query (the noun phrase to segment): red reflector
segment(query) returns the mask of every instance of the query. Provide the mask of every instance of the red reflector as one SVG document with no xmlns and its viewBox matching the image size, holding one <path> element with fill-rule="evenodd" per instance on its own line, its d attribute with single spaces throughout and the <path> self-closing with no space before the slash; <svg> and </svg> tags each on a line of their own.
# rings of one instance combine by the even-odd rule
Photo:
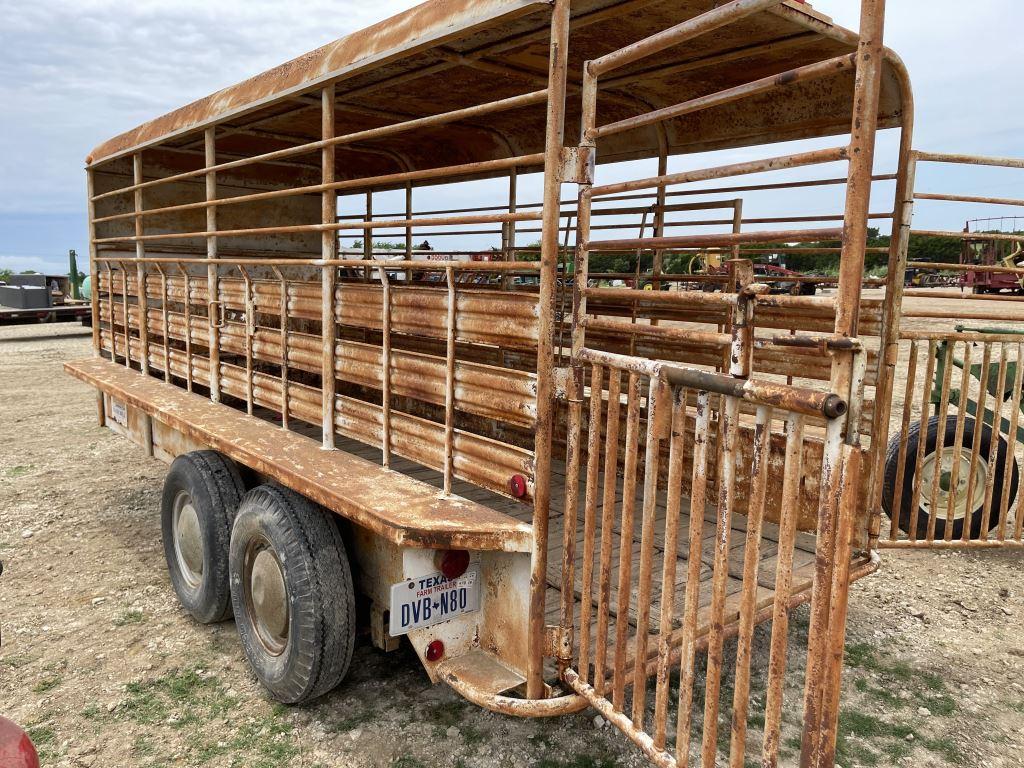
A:
<svg viewBox="0 0 1024 768">
<path fill-rule="evenodd" d="M 517 498 L 523 498 L 527 492 L 527 484 L 526 479 L 521 475 L 517 474 L 510 477 L 508 485 L 510 494 Z"/>
<path fill-rule="evenodd" d="M 443 553 L 440 558 L 439 568 L 444 576 L 449 579 L 454 579 L 463 575 L 466 571 L 470 562 L 470 556 L 468 551 L 464 550 L 448 550 Z"/>
<path fill-rule="evenodd" d="M 438 662 L 444 655 L 444 645 L 442 641 L 438 639 L 435 639 L 428 644 L 425 653 L 426 659 L 431 662 Z"/>
</svg>

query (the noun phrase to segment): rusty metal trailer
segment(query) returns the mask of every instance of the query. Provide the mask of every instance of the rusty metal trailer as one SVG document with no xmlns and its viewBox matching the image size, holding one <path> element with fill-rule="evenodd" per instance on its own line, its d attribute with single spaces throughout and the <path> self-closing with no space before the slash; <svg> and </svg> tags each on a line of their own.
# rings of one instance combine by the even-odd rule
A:
<svg viewBox="0 0 1024 768">
<path fill-rule="evenodd" d="M 860 34 L 841 29 L 806 3 L 775 0 L 435 0 L 134 129 L 97 147 L 88 160 L 95 357 L 66 364 L 68 372 L 98 389 L 99 420 L 171 465 L 161 507 L 168 567 L 181 602 L 201 621 L 235 617 L 247 656 L 261 680 L 281 701 L 307 701 L 341 682 L 351 655 L 357 594 L 366 601 L 374 644 L 388 650 L 406 633 L 429 675 L 481 706 L 512 715 L 549 716 L 595 707 L 660 766 L 779 763 L 786 707 L 797 710 L 804 767 L 833 764 L 849 583 L 874 571 L 899 288 L 893 283 L 886 301 L 861 299 L 868 220 L 886 218 L 905 236 L 913 102 L 906 69 L 882 43 L 884 0 L 863 0 Z M 841 240 L 841 271 L 832 296 L 773 296 L 741 258 L 740 245 L 809 243 Z M 763 219 L 744 218 L 739 193 L 824 186 L 843 190 L 844 210 Z M 841 136 L 833 147 L 672 172 L 669 157 L 828 136 Z M 732 256 L 722 293 L 689 290 L 696 276 L 665 273 L 666 257 L 710 249 Z M 650 258 L 631 288 L 589 266 L 614 253 Z M 897 174 L 872 175 L 877 129 L 901 130 Z M 788 612 L 810 605 L 805 665 L 789 664 Z M 436 210 L 445 187 L 475 190 L 480 206 Z M 602 182 L 610 162 L 650 161 L 642 177 Z M 754 627 L 771 620 L 768 664 L 754 663 Z M 516 191 L 528 174 L 542 174 L 542 200 L 527 206 Z M 872 186 L 894 181 L 892 209 L 871 213 Z M 773 182 L 772 171 L 821 168 L 826 176 Z M 470 260 L 482 233 L 496 238 L 490 261 Z M 339 241 L 362 240 L 362 258 L 340 258 Z M 375 245 L 375 236 L 399 240 L 401 259 Z M 405 200 L 399 212 L 380 214 L 381 195 Z M 684 219 L 679 214 L 721 209 L 723 219 Z M 427 261 L 414 243 L 428 234 L 435 244 Z"/>
</svg>

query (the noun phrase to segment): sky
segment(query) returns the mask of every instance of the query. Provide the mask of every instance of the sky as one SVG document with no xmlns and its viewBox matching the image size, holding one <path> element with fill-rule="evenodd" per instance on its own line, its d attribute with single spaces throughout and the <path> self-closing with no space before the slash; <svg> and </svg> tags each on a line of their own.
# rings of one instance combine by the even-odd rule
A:
<svg viewBox="0 0 1024 768">
<path fill-rule="evenodd" d="M 87 254 L 84 159 L 93 146 L 125 130 L 416 4 L 397 0 L 312 0 L 284 3 L 277 0 L 136 0 L 130 3 L 107 0 L 0 0 L 0 201 L 0 268 L 65 272 L 68 248 Z M 907 62 L 915 87 L 918 116 L 915 147 L 922 150 L 1024 157 L 1024 105 L 1019 98 L 1019 37 L 1024 7 L 1011 0 L 890 0 L 885 41 Z M 924 165 L 918 174 L 918 190 L 1024 198 L 1022 171 Z M 929 229 L 960 229 L 967 217 L 1022 212 L 948 203 L 919 204 L 914 227 Z M 819 190 L 787 197 L 785 212 L 839 210 L 842 201 Z M 859 4 L 850 0 L 817 0 L 813 6 L 851 29 L 859 27 Z M 895 131 L 880 134 L 877 171 L 890 172 L 895 164 Z M 644 176 L 651 169 L 623 164 L 599 171 L 599 180 Z M 771 215 L 779 209 L 778 196 L 761 196 L 744 209 L 747 215 Z M 771 148 L 726 153 L 698 165 L 769 156 Z M 436 194 L 438 208 L 472 199 L 475 192 L 470 188 Z M 891 189 L 878 185 L 876 211 L 891 205 Z M 833 139 L 778 148 L 779 152 L 836 144 Z M 540 192 L 536 178 L 521 185 L 523 200 Z M 670 171 L 694 166 L 693 158 L 673 158 Z M 374 206 L 379 210 L 392 204 L 387 198 Z"/>
</svg>

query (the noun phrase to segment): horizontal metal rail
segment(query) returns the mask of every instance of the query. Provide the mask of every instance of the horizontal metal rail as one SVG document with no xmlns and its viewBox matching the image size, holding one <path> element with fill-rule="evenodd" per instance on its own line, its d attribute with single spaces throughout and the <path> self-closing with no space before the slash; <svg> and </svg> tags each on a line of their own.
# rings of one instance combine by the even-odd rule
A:
<svg viewBox="0 0 1024 768">
<path fill-rule="evenodd" d="M 739 245 L 749 243 L 794 242 L 815 242 L 841 239 L 843 230 L 839 228 L 731 233 L 669 237 L 634 238 L 621 240 L 591 241 L 587 242 L 584 247 L 591 251 L 600 252 L 640 248 L 655 249 L 690 246 L 697 247 L 704 245 Z"/>
<path fill-rule="evenodd" d="M 782 408 L 797 413 L 820 416 L 831 420 L 846 414 L 847 402 L 837 394 L 752 379 L 743 379 L 655 360 L 622 355 L 585 348 L 578 355 L 581 361 L 612 367 L 625 371 L 655 378 L 662 377 L 671 384 L 738 398 L 757 405 Z"/>
<path fill-rule="evenodd" d="M 988 240 L 1011 241 L 1019 241 L 1024 240 L 1024 235 L 1018 235 L 998 233 L 976 233 L 959 231 L 929 230 L 912 230 L 911 234 L 916 236 L 929 237 L 938 237 L 965 240 L 976 240 L 981 241 Z"/>
<path fill-rule="evenodd" d="M 430 271 L 439 271 L 449 268 L 459 271 L 519 271 L 527 273 L 540 271 L 540 264 L 536 262 L 425 260 L 405 260 L 321 259 L 267 259 L 259 258 L 237 259 L 220 259 L 169 257 L 147 257 L 143 258 L 97 255 L 96 260 L 102 263 L 125 263 L 216 264 L 223 266 L 267 266 L 286 267 L 301 266 L 324 267 L 375 268 Z"/>
<path fill-rule="evenodd" d="M 197 238 L 203 238 L 212 236 L 225 237 L 257 236 L 265 234 L 279 234 L 338 231 L 347 229 L 364 230 L 393 227 L 437 226 L 534 220 L 541 220 L 541 212 L 518 212 L 514 213 L 454 217 L 410 219 L 392 222 L 388 221 L 346 221 L 322 224 L 295 225 L 225 230 L 162 233 L 147 235 L 122 236 L 94 239 L 95 244 Z"/>
<path fill-rule="evenodd" d="M 216 164 L 158 179 L 138 183 L 95 195 L 90 200 L 95 201 L 121 194 L 172 182 L 190 179 L 212 172 L 219 172 L 289 156 L 305 154 L 326 148 L 361 141 L 383 138 L 407 131 L 447 124 L 465 119 L 545 102 L 548 94 L 547 88 L 505 99 L 380 127 L 311 142 L 220 164 Z M 128 214 L 95 219 L 96 222 L 136 216 L 134 212 Z"/>
<path fill-rule="evenodd" d="M 849 160 L 849 147 L 843 146 L 831 148 L 709 168 L 662 175 L 647 178 L 591 187 L 587 193 L 592 198 L 624 192 L 744 175 L 754 174 L 777 170 L 785 170 L 819 164 Z"/>
<path fill-rule="evenodd" d="M 769 8 L 780 4 L 783 0 L 733 0 L 721 6 L 589 62 L 587 67 L 590 74 L 595 77 L 630 64 L 684 42 L 725 26 Z"/>
<path fill-rule="evenodd" d="M 1017 168 L 1024 169 L 1024 159 L 954 154 L 932 153 L 919 151 L 915 151 L 914 156 L 917 161 L 956 164 L 963 164 L 996 167 Z"/>
<path fill-rule="evenodd" d="M 958 202 L 1015 206 L 1024 206 L 1024 200 L 1011 198 L 986 197 L 948 194 L 926 193 L 914 193 L 914 199 L 919 200 L 925 200 Z"/>
<path fill-rule="evenodd" d="M 773 75 L 748 83 L 640 115 L 599 126 L 588 132 L 587 138 L 592 140 L 620 133 L 707 109 L 727 104 L 752 96 L 776 90 L 780 87 L 822 78 L 855 68 L 856 54 L 849 54 Z"/>
</svg>

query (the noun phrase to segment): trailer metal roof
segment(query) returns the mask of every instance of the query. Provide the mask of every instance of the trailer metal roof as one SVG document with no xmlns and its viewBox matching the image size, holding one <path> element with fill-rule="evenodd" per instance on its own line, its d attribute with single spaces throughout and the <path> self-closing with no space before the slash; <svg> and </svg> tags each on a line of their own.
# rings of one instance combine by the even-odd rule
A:
<svg viewBox="0 0 1024 768">
<path fill-rule="evenodd" d="M 356 131 L 512 96 L 546 86 L 550 3 L 538 0 L 431 0 L 117 136 L 97 146 L 86 160 L 91 166 L 147 148 L 147 158 L 173 169 L 194 165 L 203 128 L 218 125 L 217 152 L 246 156 L 320 139 L 319 87 L 335 81 L 338 130 Z M 854 51 L 858 37 L 805 5 L 791 1 L 695 39 L 685 46 L 643 59 L 601 82 L 599 109 L 603 121 L 618 120 Z M 667 121 L 664 136 L 670 154 L 753 145 L 848 132 L 855 73 L 848 70 L 815 81 L 792 84 L 785 93 L 752 97 Z M 338 178 L 351 178 L 543 152 L 545 104 L 541 103 L 495 115 L 337 149 Z M 583 63 L 715 7 L 713 0 L 582 0 L 573 3 L 570 45 L 567 144 L 579 122 L 578 83 Z M 597 155 L 602 162 L 657 156 L 661 140 L 656 127 L 650 126 L 600 140 Z M 880 126 L 901 124 L 904 82 L 891 61 L 883 77 Z"/>
</svg>

